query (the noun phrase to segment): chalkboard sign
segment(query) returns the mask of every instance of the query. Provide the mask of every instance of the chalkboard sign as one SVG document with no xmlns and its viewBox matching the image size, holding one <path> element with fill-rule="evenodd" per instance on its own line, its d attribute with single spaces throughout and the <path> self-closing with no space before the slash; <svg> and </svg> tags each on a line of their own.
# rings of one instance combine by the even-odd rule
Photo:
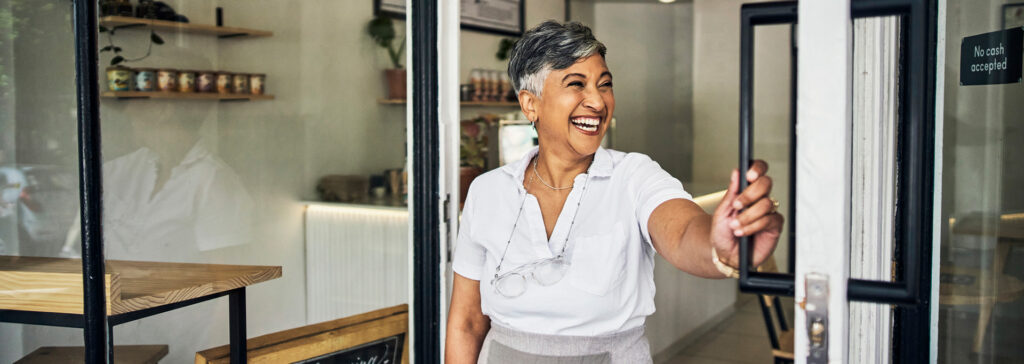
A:
<svg viewBox="0 0 1024 364">
<path fill-rule="evenodd" d="M 397 364 L 401 362 L 404 339 L 405 333 L 397 335 L 355 347 L 346 349 L 314 358 L 294 363 L 296 364 Z"/>
<path fill-rule="evenodd" d="M 960 69 L 960 85 L 985 85 L 1015 83 L 1020 83 L 1022 74 L 1022 45 L 1024 45 L 1024 28 L 1014 28 L 1001 31 L 991 32 L 963 38 L 961 46 Z"/>
</svg>

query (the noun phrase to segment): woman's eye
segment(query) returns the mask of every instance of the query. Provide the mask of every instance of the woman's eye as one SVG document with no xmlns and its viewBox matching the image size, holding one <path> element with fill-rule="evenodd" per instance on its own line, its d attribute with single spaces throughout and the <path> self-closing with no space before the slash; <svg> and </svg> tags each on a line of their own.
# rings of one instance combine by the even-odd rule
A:
<svg viewBox="0 0 1024 364">
<path fill-rule="evenodd" d="M 571 87 L 582 87 L 584 86 L 583 82 L 579 81 L 572 81 L 574 82 L 570 82 L 569 85 Z"/>
<path fill-rule="evenodd" d="M 602 84 L 601 83 L 601 87 L 612 87 L 612 82 L 608 81 L 610 82 L 606 82 Z"/>
</svg>

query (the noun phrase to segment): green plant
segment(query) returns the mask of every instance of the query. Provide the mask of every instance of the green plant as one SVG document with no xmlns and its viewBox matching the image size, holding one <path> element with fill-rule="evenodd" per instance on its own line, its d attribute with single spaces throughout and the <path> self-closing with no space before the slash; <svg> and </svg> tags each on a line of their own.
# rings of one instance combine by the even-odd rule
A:
<svg viewBox="0 0 1024 364">
<path fill-rule="evenodd" d="M 496 56 L 498 60 L 503 61 L 508 60 L 510 53 L 512 49 L 515 45 L 519 38 L 502 38 L 499 43 L 498 52 L 497 50 Z"/>
<path fill-rule="evenodd" d="M 463 120 L 460 124 L 461 133 L 460 142 L 460 165 L 485 169 L 486 165 L 486 154 L 488 150 L 488 138 L 486 134 L 487 129 L 497 123 L 499 118 L 497 115 L 486 114 L 470 120 Z"/>
<path fill-rule="evenodd" d="M 378 16 L 369 22 L 367 29 L 369 34 L 377 44 L 379 46 L 386 49 L 393 64 L 395 69 L 402 69 L 401 58 L 404 51 L 405 43 L 405 38 L 403 37 L 397 47 L 393 47 L 396 34 L 393 22 L 391 18 L 384 16 Z"/>
<path fill-rule="evenodd" d="M 98 30 L 102 33 L 107 33 L 108 45 L 100 49 L 100 52 L 112 52 L 114 55 L 109 64 L 113 66 L 123 63 L 140 61 L 151 55 L 152 48 L 153 44 L 160 45 L 164 44 L 164 40 L 150 28 L 150 41 L 145 55 L 137 58 L 128 59 L 121 55 L 122 49 L 114 44 L 114 37 L 117 27 L 109 29 L 101 25 Z"/>
</svg>

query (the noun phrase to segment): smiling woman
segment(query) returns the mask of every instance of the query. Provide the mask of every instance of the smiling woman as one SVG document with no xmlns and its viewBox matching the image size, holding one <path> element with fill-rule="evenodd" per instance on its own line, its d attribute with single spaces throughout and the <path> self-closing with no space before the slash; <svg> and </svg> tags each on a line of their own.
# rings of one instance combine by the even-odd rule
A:
<svg viewBox="0 0 1024 364">
<path fill-rule="evenodd" d="M 701 277 L 722 278 L 733 275 L 738 259 L 738 237 L 754 236 L 754 264 L 760 264 L 774 250 L 783 221 L 770 197 L 771 183 L 765 162 L 757 161 L 745 175 L 751 186 L 738 194 L 740 172 L 734 170 L 729 188 L 713 215 L 706 214 L 676 180 L 646 155 L 603 149 L 600 143 L 612 118 L 615 104 L 611 73 L 605 61 L 606 47 L 582 24 L 547 21 L 526 32 L 512 51 L 508 73 L 516 90 L 521 110 L 537 129 L 540 144 L 519 161 L 484 174 L 472 182 L 463 212 L 453 265 L 455 273 L 446 344 L 447 363 L 516 363 L 549 359 L 609 363 L 652 363 L 643 323 L 654 310 L 653 256 L 658 253 L 679 269 Z"/>
</svg>

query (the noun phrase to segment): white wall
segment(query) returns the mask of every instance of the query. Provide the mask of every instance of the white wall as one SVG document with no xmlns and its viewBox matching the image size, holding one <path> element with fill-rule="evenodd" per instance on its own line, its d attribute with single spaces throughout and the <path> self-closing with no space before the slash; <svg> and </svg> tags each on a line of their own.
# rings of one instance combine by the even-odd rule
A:
<svg viewBox="0 0 1024 364">
<path fill-rule="evenodd" d="M 690 179 L 692 144 L 692 27 L 693 9 L 691 2 L 672 4 L 648 3 L 597 3 L 594 7 L 595 36 L 608 47 L 607 63 L 615 78 L 616 108 L 614 116 L 617 122 L 613 137 L 615 149 L 648 154 L 672 175 L 686 182 Z"/>
</svg>

